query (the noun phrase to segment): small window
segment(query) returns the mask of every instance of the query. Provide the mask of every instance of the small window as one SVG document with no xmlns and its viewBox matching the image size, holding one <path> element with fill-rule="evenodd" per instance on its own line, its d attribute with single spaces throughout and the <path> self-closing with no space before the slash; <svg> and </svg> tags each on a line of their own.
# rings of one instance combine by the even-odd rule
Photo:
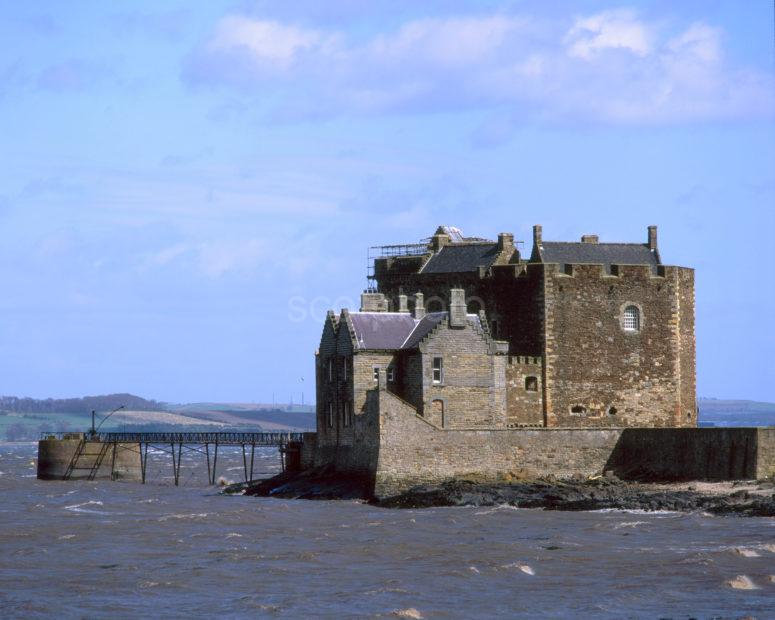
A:
<svg viewBox="0 0 775 620">
<path fill-rule="evenodd" d="M 610 406 L 608 410 L 608 415 L 611 416 L 615 416 L 618 412 L 617 408 L 613 406 Z"/>
<path fill-rule="evenodd" d="M 640 331 L 640 311 L 635 305 L 625 307 L 623 319 L 623 327 L 625 331 Z"/>
<path fill-rule="evenodd" d="M 390 383 L 395 381 L 395 370 L 392 366 L 387 369 L 387 379 Z"/>
<path fill-rule="evenodd" d="M 432 379 L 433 383 L 438 384 L 442 383 L 443 379 L 443 362 L 441 357 L 433 357 L 433 366 Z"/>
<path fill-rule="evenodd" d="M 373 379 L 375 382 L 379 380 L 379 367 L 375 367 L 377 366 L 373 367 Z"/>
<path fill-rule="evenodd" d="M 343 381 L 347 381 L 348 373 L 348 359 L 349 358 L 346 357 L 342 358 L 342 377 Z"/>
<path fill-rule="evenodd" d="M 572 414 L 581 415 L 586 413 L 586 408 L 580 405 L 576 405 L 571 408 L 571 412 Z"/>
<path fill-rule="evenodd" d="M 333 428 L 334 426 L 334 406 L 332 402 L 329 402 L 328 404 L 327 419 L 327 423 L 329 428 Z"/>
<path fill-rule="evenodd" d="M 348 400 L 343 403 L 343 427 L 349 427 L 352 422 L 352 413 L 351 404 Z"/>
<path fill-rule="evenodd" d="M 536 376 L 529 376 L 525 378 L 525 390 L 535 392 L 538 388 L 538 382 Z"/>
</svg>

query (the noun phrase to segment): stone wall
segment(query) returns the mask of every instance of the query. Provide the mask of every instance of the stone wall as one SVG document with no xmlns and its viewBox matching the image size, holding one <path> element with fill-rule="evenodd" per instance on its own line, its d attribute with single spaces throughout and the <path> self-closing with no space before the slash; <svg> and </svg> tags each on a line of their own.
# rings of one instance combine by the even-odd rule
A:
<svg viewBox="0 0 775 620">
<path fill-rule="evenodd" d="M 134 443 L 105 444 L 98 441 L 86 441 L 82 451 L 67 479 L 86 479 L 92 474 L 91 470 L 101 457 L 100 465 L 95 473 L 95 479 L 109 479 L 138 481 L 142 479 L 139 444 Z M 45 439 L 38 442 L 37 478 L 45 480 L 62 480 L 68 472 L 69 467 L 77 453 L 81 443 L 81 439 Z M 115 460 L 113 453 L 115 444 Z"/>
<path fill-rule="evenodd" d="M 775 479 L 775 428 L 757 428 L 757 435 L 756 474 L 756 479 Z"/>
<path fill-rule="evenodd" d="M 680 329 L 679 276 L 689 279 L 680 267 L 664 267 L 658 275 L 651 267 L 638 265 L 620 265 L 615 275 L 606 274 L 602 265 L 571 265 L 561 269 L 559 265 L 546 265 L 545 290 L 546 304 L 545 381 L 547 424 L 554 427 L 592 426 L 601 427 L 641 426 L 648 427 L 696 426 L 696 419 L 682 415 L 680 380 L 681 352 Z M 632 331 L 623 330 L 623 315 L 626 306 L 636 306 L 640 316 L 640 329 Z"/>
<path fill-rule="evenodd" d="M 544 426 L 543 405 L 542 393 L 543 389 L 543 371 L 540 357 L 524 356 L 509 356 L 506 368 L 507 402 L 507 426 L 511 428 L 522 426 Z"/>
<path fill-rule="evenodd" d="M 506 427 L 505 355 L 491 353 L 491 341 L 479 327 L 467 320 L 464 328 L 451 328 L 446 320 L 439 324 L 420 345 L 420 353 L 422 369 L 423 407 L 419 412 L 427 416 L 433 423 L 447 428 L 496 427 Z M 442 358 L 443 368 L 441 383 L 433 383 L 433 360 L 436 356 Z M 439 410 L 441 405 L 433 406 L 434 400 L 443 404 L 443 417 Z"/>
<path fill-rule="evenodd" d="M 440 429 L 418 415 L 411 405 L 386 391 L 375 391 L 370 394 L 368 416 L 379 419 L 379 443 L 369 446 L 370 455 L 376 455 L 375 492 L 377 496 L 391 495 L 417 484 L 435 483 L 454 478 L 469 477 L 480 480 L 507 480 L 514 477 L 541 478 L 551 475 L 561 478 L 598 475 L 609 469 L 623 479 L 678 480 L 725 480 L 763 478 L 775 475 L 775 429 L 737 428 L 666 428 L 646 429 L 626 428 L 594 429 L 587 428 L 565 429 L 542 428 L 532 429 Z"/>
</svg>

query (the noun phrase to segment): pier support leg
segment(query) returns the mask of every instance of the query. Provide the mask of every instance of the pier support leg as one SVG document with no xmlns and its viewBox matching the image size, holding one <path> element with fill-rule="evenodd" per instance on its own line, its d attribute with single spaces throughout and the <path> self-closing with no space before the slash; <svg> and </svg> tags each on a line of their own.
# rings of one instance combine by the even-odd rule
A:
<svg viewBox="0 0 775 620">
<path fill-rule="evenodd" d="M 216 441 L 214 445 L 214 455 L 212 472 L 212 476 L 210 484 L 215 485 L 216 475 L 217 460 L 218 452 L 218 442 Z"/>
<path fill-rule="evenodd" d="M 113 443 L 113 449 L 111 463 L 111 474 L 110 478 L 112 482 L 115 480 L 115 465 L 116 459 L 117 443 L 115 440 Z"/>
<path fill-rule="evenodd" d="M 254 441 L 251 445 L 251 449 L 250 470 L 250 481 L 252 482 L 253 478 L 254 464 L 255 446 L 255 442 Z"/>
<path fill-rule="evenodd" d="M 147 463 L 148 443 L 140 443 L 141 461 L 141 470 L 142 484 L 145 484 L 146 481 Z"/>
<path fill-rule="evenodd" d="M 209 443 L 205 443 L 205 449 L 207 465 L 208 480 L 208 484 L 211 484 L 212 478 L 211 469 L 211 465 L 209 447 Z"/>
</svg>

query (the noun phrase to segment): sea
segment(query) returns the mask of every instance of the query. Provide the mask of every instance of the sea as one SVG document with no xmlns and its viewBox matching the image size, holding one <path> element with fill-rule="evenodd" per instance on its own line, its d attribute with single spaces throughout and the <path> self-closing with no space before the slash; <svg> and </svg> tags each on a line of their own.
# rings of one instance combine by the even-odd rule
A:
<svg viewBox="0 0 775 620">
<path fill-rule="evenodd" d="M 160 450 L 150 452 L 148 483 L 97 481 L 37 481 L 35 443 L 0 443 L 0 618 L 10 618 L 556 618 L 775 618 L 775 519 L 693 514 L 609 511 L 595 512 L 561 512 L 505 507 L 463 507 L 410 510 L 384 509 L 353 501 L 307 501 L 227 495 L 208 485 L 204 456 L 195 452 L 185 452 L 179 487 L 173 486 L 171 456 Z M 218 460 L 222 482 L 240 481 L 244 477 L 241 452 L 222 449 Z M 269 476 L 281 468 L 276 449 L 260 449 L 256 456 L 256 476 Z"/>
</svg>

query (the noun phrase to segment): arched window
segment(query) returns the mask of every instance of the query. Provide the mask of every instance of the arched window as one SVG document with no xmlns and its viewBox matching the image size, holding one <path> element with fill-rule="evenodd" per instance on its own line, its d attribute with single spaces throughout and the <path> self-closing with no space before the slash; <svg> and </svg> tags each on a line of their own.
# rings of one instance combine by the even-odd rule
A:
<svg viewBox="0 0 775 620">
<path fill-rule="evenodd" d="M 640 331 L 640 311 L 635 305 L 630 305 L 625 308 L 623 318 L 623 327 L 625 331 Z"/>
<path fill-rule="evenodd" d="M 529 376 L 525 378 L 525 391 L 537 391 L 538 387 L 538 382 L 536 376 Z"/>
</svg>

